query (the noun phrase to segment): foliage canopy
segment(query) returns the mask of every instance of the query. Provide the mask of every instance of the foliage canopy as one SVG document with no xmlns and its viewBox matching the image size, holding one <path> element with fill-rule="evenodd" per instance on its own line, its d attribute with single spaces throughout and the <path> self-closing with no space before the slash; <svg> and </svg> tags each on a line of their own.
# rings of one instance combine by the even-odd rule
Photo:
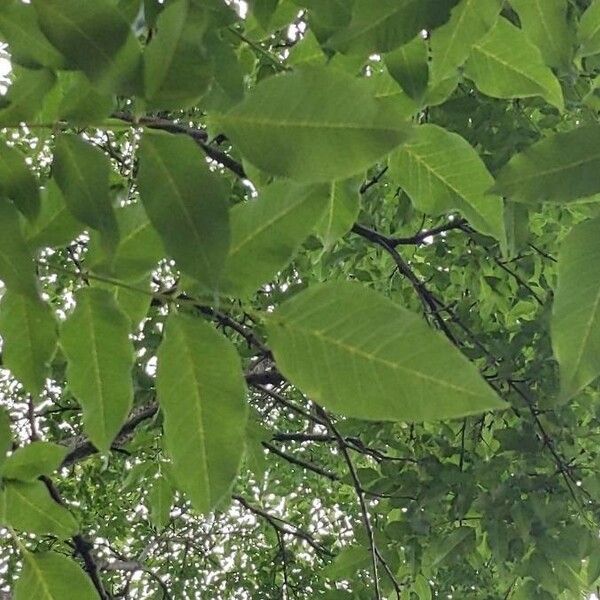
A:
<svg viewBox="0 0 600 600">
<path fill-rule="evenodd" d="M 9 71 L 0 96 L 0 333 L 2 344 L 0 396 L 0 594 L 15 600 L 216 599 L 430 600 L 434 598 L 537 600 L 588 598 L 600 589 L 600 297 L 600 0 L 30 0 L 0 0 L 0 39 Z"/>
</svg>

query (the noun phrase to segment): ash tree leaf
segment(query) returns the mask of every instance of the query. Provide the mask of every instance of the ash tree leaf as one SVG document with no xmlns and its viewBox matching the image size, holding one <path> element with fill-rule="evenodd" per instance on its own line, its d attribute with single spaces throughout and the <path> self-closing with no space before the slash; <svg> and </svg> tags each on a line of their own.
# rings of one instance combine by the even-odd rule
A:
<svg viewBox="0 0 600 600">
<path fill-rule="evenodd" d="M 3 465 L 6 459 L 6 454 L 12 445 L 12 435 L 10 419 L 8 412 L 4 408 L 0 407 L 0 467 Z"/>
<path fill-rule="evenodd" d="M 133 345 L 129 339 L 130 321 L 121 310 L 110 292 L 95 288 L 84 288 L 75 292 L 76 308 L 62 326 L 60 334 L 60 344 L 67 358 L 67 384 L 83 408 L 83 426 L 92 443 L 102 452 L 108 452 L 113 441 L 127 417 L 133 401 L 132 369 L 134 362 Z"/>
<path fill-rule="evenodd" d="M 64 58 L 52 45 L 41 31 L 35 10 L 31 5 L 16 1 L 4 2 L 0 11 L 0 34 L 9 47 L 12 62 L 28 68 L 35 69 L 42 67 L 53 69 L 63 68 L 65 64 Z"/>
<path fill-rule="evenodd" d="M 334 181 L 329 184 L 325 206 L 325 212 L 316 227 L 316 233 L 322 241 L 326 249 L 330 249 L 333 245 L 351 229 L 357 218 L 360 210 L 360 196 L 359 189 L 360 185 L 357 178 L 338 181 Z"/>
<path fill-rule="evenodd" d="M 552 67 L 563 70 L 569 69 L 573 54 L 574 37 L 569 26 L 567 14 L 568 5 L 567 0 L 511 0 L 511 5 L 518 15 L 523 30 L 531 41 L 539 48 L 546 64 Z"/>
<path fill-rule="evenodd" d="M 83 71 L 96 86 L 104 91 L 123 94 L 134 93 L 138 85 L 137 81 L 141 65 L 141 48 L 130 27 L 122 14 L 110 0 L 94 0 L 94 2 L 81 2 L 77 0 L 33 0 L 32 4 L 37 13 L 41 29 L 50 42 L 65 58 L 69 67 Z"/>
<path fill-rule="evenodd" d="M 252 199 L 234 206 L 231 211 L 231 243 L 224 273 L 223 291 L 242 296 L 253 293 L 260 286 L 273 277 L 290 262 L 303 242 L 309 235 L 324 213 L 327 189 L 325 185 L 303 185 L 288 181 L 277 181 L 262 189 L 257 199 Z"/>
<path fill-rule="evenodd" d="M 424 320 L 375 292 L 357 283 L 339 283 L 313 285 L 276 309 L 267 322 L 267 334 L 279 370 L 314 401 L 341 415 L 368 420 L 409 421 L 427 421 L 456 418 L 501 408 L 505 405 L 479 374 L 473 364 L 438 333 L 430 329 Z"/>
<path fill-rule="evenodd" d="M 358 570 L 369 569 L 371 562 L 371 556 L 369 550 L 362 546 L 358 545 L 351 545 L 342 549 L 331 564 L 327 565 L 322 571 L 323 576 L 336 581 L 353 578 Z"/>
<path fill-rule="evenodd" d="M 128 205 L 115 210 L 119 233 L 119 242 L 114 251 L 110 265 L 110 270 L 119 280 L 137 282 L 150 274 L 157 264 L 165 255 L 161 239 L 152 225 L 141 204 L 137 203 Z M 102 265 L 105 258 L 102 250 L 101 241 L 98 235 L 91 233 L 87 259 L 92 268 Z"/>
<path fill-rule="evenodd" d="M 57 343 L 57 323 L 49 306 L 39 298 L 26 296 L 8 289 L 0 301 L 0 332 L 3 342 L 3 363 L 23 385 L 26 391 L 36 397 L 40 395 L 45 386 L 46 380 L 49 375 L 49 364 L 55 352 Z"/>
<path fill-rule="evenodd" d="M 86 125 L 101 122 L 110 116 L 114 106 L 114 98 L 111 94 L 103 93 L 97 90 L 81 72 L 74 71 L 70 72 L 59 72 L 57 86 L 60 87 L 61 99 L 57 107 L 57 120 L 64 120 L 76 125 Z"/>
<path fill-rule="evenodd" d="M 247 95 L 245 100 L 226 113 L 214 118 L 215 125 L 223 130 L 246 159 L 255 166 L 268 173 L 308 183 L 322 182 L 349 177 L 365 170 L 407 139 L 409 127 L 399 110 L 390 105 L 381 105 L 372 95 L 369 84 L 337 70 L 323 67 L 305 67 L 291 73 L 282 74 L 263 80 Z"/>
<path fill-rule="evenodd" d="M 589 7 L 583 14 L 579 23 L 578 32 L 578 42 L 579 44 L 578 55 L 584 57 L 591 56 L 600 52 L 600 0 L 593 0 Z"/>
<path fill-rule="evenodd" d="M 344 53 L 371 54 L 377 52 L 388 52 L 409 41 L 420 31 L 433 29 L 446 21 L 450 10 L 457 0 L 379 0 L 375 3 L 371 0 L 355 0 L 352 10 L 352 19 L 347 28 L 338 32 L 328 41 L 328 45 Z"/>
<path fill-rule="evenodd" d="M 551 134 L 512 158 L 499 172 L 492 191 L 503 195 L 514 201 L 529 202 L 568 202 L 600 192 L 600 125 L 589 125 L 566 132 Z"/>
<path fill-rule="evenodd" d="M 222 179 L 210 171 L 202 153 L 194 141 L 186 136 L 173 135 L 160 132 L 145 132 L 139 151 L 139 168 L 138 183 L 143 204 L 151 223 L 162 239 L 165 249 L 176 262 L 183 272 L 194 278 L 209 289 L 217 289 L 229 247 L 229 221 L 227 205 L 227 190 Z"/>
<path fill-rule="evenodd" d="M 15 207 L 7 200 L 0 198 L 0 278 L 9 290 L 26 296 L 32 300 L 36 300 L 39 298 L 37 286 L 37 281 L 33 259 L 22 232 L 18 213 Z"/>
<path fill-rule="evenodd" d="M 484 164 L 470 144 L 460 136 L 435 125 L 426 124 L 418 127 L 410 141 L 397 151 L 391 158 L 391 176 L 407 193 L 416 207 L 423 212 L 434 215 L 455 210 L 460 211 L 479 232 L 492 236 L 504 244 L 506 237 L 503 214 L 503 203 L 501 198 L 487 193 L 494 181 Z"/>
<path fill-rule="evenodd" d="M 43 248 L 64 246 L 76 238 L 82 231 L 83 225 L 80 221 L 76 220 L 67 208 L 62 192 L 54 179 L 49 179 L 41 192 L 41 208 L 39 214 L 34 222 L 25 224 L 24 231 L 27 243 L 34 251 Z"/>
<path fill-rule="evenodd" d="M 455 74 L 457 68 L 462 66 L 468 58 L 474 44 L 482 38 L 495 24 L 499 16 L 502 5 L 502 0 L 461 0 L 452 11 L 449 21 L 431 32 L 431 76 L 433 81 L 440 82 Z"/>
<path fill-rule="evenodd" d="M 558 280 L 551 321 L 552 345 L 559 367 L 562 401 L 568 400 L 597 378 L 600 374 L 600 275 L 597 268 L 600 257 L 600 218 L 595 218 L 576 225 L 564 240 L 559 253 Z"/>
<path fill-rule="evenodd" d="M 211 511 L 228 493 L 236 477 L 244 451 L 244 438 L 247 420 L 247 407 L 245 399 L 245 385 L 239 357 L 233 345 L 210 325 L 200 318 L 182 314 L 173 314 L 167 320 L 164 337 L 158 352 L 157 393 L 160 406 L 164 416 L 164 441 L 172 462 L 174 476 L 179 486 L 197 511 L 204 513 Z"/>
<path fill-rule="evenodd" d="M 539 49 L 530 41 L 525 33 L 507 20 L 501 17 L 487 34 L 474 44 L 469 58 L 465 65 L 465 75 L 473 81 L 481 92 L 492 97 L 507 99 L 539 96 L 560 110 L 564 109 L 564 102 L 560 84 L 550 69 L 544 63 Z"/>
<path fill-rule="evenodd" d="M 40 208 L 40 197 L 37 179 L 27 166 L 23 154 L 17 149 L 9 146 L 3 142 L 0 142 L 0 195 L 13 201 L 17 207 L 28 219 L 33 220 L 38 215 Z"/>
<path fill-rule="evenodd" d="M 68 451 L 67 447 L 55 443 L 40 441 L 34 441 L 29 444 L 18 449 L 8 457 L 0 470 L 0 476 L 6 479 L 13 479 L 23 481 L 33 481 L 42 475 L 49 476 L 60 467 Z"/>
<path fill-rule="evenodd" d="M 157 32 L 144 52 L 145 98 L 150 108 L 183 108 L 194 105 L 207 90 L 211 80 L 212 72 L 210 58 L 204 47 L 202 38 L 210 24 L 205 12 L 193 8 L 188 0 L 179 0 L 168 5 L 158 18 L 156 25 Z"/>
<path fill-rule="evenodd" d="M 172 487 L 167 478 L 161 475 L 161 476 L 153 480 L 148 495 L 148 507 L 150 511 L 150 519 L 152 524 L 158 531 L 162 531 L 169 521 L 170 513 L 174 495 Z"/>
<path fill-rule="evenodd" d="M 15 587 L 15 600 L 98 600 L 99 597 L 89 578 L 74 560 L 55 552 L 40 552 L 32 553 L 22 550 L 23 568 Z"/>
<path fill-rule="evenodd" d="M 12 83 L 4 97 L 0 96 L 0 127 L 16 127 L 22 122 L 32 122 L 41 110 L 46 97 L 55 85 L 56 77 L 50 70 L 42 69 L 30 70 L 13 66 L 12 76 Z"/>
<path fill-rule="evenodd" d="M 89 144 L 75 134 L 63 134 L 56 139 L 53 166 L 53 176 L 63 195 L 66 204 L 72 215 L 82 223 L 100 232 L 106 249 L 111 251 L 118 242 L 118 227 L 111 201 L 109 182 L 111 168 L 109 159 L 101 150 Z"/>
<path fill-rule="evenodd" d="M 388 53 L 385 57 L 385 63 L 389 73 L 398 83 L 410 98 L 418 102 L 422 99 L 427 89 L 429 81 L 428 49 L 426 40 L 421 35 L 417 35 L 413 40 L 401 46 L 392 52 Z"/>
<path fill-rule="evenodd" d="M 26 482 L 6 480 L 3 487 L 0 491 L 0 522 L 18 530 L 39 535 L 53 535 L 61 539 L 67 539 L 76 534 L 78 530 L 77 522 L 69 511 L 63 506 L 54 501 L 44 483 L 40 481 Z"/>
</svg>

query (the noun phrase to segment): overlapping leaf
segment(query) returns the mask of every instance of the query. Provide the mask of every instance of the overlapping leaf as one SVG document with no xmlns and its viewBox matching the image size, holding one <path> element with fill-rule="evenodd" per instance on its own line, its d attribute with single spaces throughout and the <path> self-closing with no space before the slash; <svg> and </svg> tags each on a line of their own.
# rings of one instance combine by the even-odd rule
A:
<svg viewBox="0 0 600 600">
<path fill-rule="evenodd" d="M 434 125 L 421 125 L 416 131 L 412 139 L 393 155 L 391 163 L 392 177 L 408 194 L 417 208 L 425 213 L 434 214 L 456 210 L 460 211 L 476 229 L 501 241 L 505 241 L 502 198 L 486 194 L 493 183 L 492 177 L 475 151 L 462 137 Z"/>
<path fill-rule="evenodd" d="M 481 91 L 490 96 L 500 98 L 521 98 L 540 96 L 550 104 L 560 109 L 564 106 L 562 91 L 558 81 L 550 69 L 544 63 L 538 48 L 531 43 L 524 32 L 513 25 L 506 18 L 499 18 L 493 28 L 482 38 L 474 44 L 471 54 L 465 65 L 465 74 L 472 79 Z"/>
<path fill-rule="evenodd" d="M 40 199 L 37 179 L 26 165 L 25 158 L 20 151 L 1 142 L 0 147 L 0 193 L 3 197 L 11 199 L 22 213 L 32 221 L 40 211 Z"/>
<path fill-rule="evenodd" d="M 200 150 L 189 137 L 146 131 L 139 152 L 140 163 L 138 180 L 142 201 L 151 223 L 161 237 L 166 251 L 172 256 L 183 271 L 210 289 L 215 289 L 218 285 L 229 247 L 229 222 L 226 200 L 226 189 L 223 181 L 210 171 Z"/>
<path fill-rule="evenodd" d="M 259 197 L 237 205 L 231 210 L 231 223 L 232 239 L 225 270 L 223 290 L 241 296 L 251 293 L 274 276 L 290 262 L 302 243 L 306 239 L 325 211 L 327 188 L 322 185 L 303 185 L 288 181 L 278 181 L 264 188 Z"/>
<path fill-rule="evenodd" d="M 549 135 L 523 152 L 513 156 L 510 161 L 499 173 L 493 190 L 513 200 L 527 202 L 545 201 L 556 202 L 566 202 L 594 194 L 600 192 L 600 125 L 590 125 L 566 132 Z"/>
</svg>

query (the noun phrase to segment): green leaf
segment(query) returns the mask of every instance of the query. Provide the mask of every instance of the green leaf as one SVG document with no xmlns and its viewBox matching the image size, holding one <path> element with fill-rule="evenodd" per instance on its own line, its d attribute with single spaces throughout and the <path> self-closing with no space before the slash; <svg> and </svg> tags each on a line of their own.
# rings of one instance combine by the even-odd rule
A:
<svg viewBox="0 0 600 600">
<path fill-rule="evenodd" d="M 173 500 L 173 490 L 167 478 L 161 475 L 161 476 L 153 480 L 148 495 L 148 505 L 150 512 L 150 520 L 153 525 L 158 531 L 162 531 L 169 521 L 171 508 Z"/>
<path fill-rule="evenodd" d="M 409 127 L 399 112 L 389 105 L 378 103 L 372 95 L 367 82 L 358 80 L 337 70 L 317 67 L 306 67 L 300 70 L 271 77 L 260 82 L 247 96 L 245 100 L 226 114 L 214 119 L 218 128 L 222 128 L 236 147 L 252 164 L 268 173 L 307 182 L 327 181 L 349 177 L 366 169 L 408 138 Z"/>
<path fill-rule="evenodd" d="M 137 329 L 140 323 L 147 315 L 153 298 L 150 283 L 150 278 L 147 277 L 139 281 L 132 283 L 132 287 L 137 289 L 120 286 L 113 286 L 113 293 L 118 305 L 129 319 L 134 330 Z"/>
<path fill-rule="evenodd" d="M 461 547 L 468 545 L 474 545 L 476 536 L 474 528 L 461 526 L 451 532 L 449 535 L 441 536 L 433 541 L 427 550 L 428 559 L 430 567 L 436 568 L 450 557 L 460 555 Z"/>
<path fill-rule="evenodd" d="M 317 225 L 316 232 L 321 239 L 326 249 L 330 249 L 333 245 L 351 229 L 357 218 L 360 210 L 360 203 L 359 184 L 355 178 L 341 181 L 334 181 L 330 184 L 327 196 L 325 213 Z"/>
<path fill-rule="evenodd" d="M 588 561 L 587 570 L 587 581 L 589 585 L 594 584 L 600 577 L 600 554 L 597 550 L 591 554 Z"/>
<path fill-rule="evenodd" d="M 5 96 L 0 96 L 0 127 L 16 127 L 22 122 L 32 122 L 43 106 L 44 100 L 47 95 L 54 86 L 56 81 L 55 75 L 47 69 L 31 70 L 13 67 L 13 82 Z"/>
<path fill-rule="evenodd" d="M 450 10 L 457 0 L 379 0 L 375 3 L 371 0 L 356 0 L 353 5 L 352 19 L 347 28 L 336 33 L 327 44 L 342 52 L 368 55 L 377 52 L 388 52 L 401 45 L 408 42 L 420 31 L 432 29 L 447 20 Z"/>
<path fill-rule="evenodd" d="M 479 375 L 475 367 L 441 335 L 431 330 L 423 319 L 358 283 L 342 282 L 312 286 L 285 303 L 274 312 L 267 324 L 268 338 L 280 371 L 316 402 L 342 415 L 371 420 L 425 421 L 454 418 L 500 408 L 506 406 Z"/>
<path fill-rule="evenodd" d="M 600 168 L 600 125 L 590 125 L 569 131 L 549 135 L 523 152 L 512 157 L 510 161 L 498 174 L 493 191 L 501 194 L 514 201 L 531 202 L 565 202 L 592 195 L 600 191 L 600 180 L 597 173 Z"/>
<path fill-rule="evenodd" d="M 0 195 L 13 200 L 18 209 L 32 221 L 38 214 L 40 209 L 40 199 L 37 179 L 26 165 L 24 156 L 19 150 L 0 141 Z"/>
<path fill-rule="evenodd" d="M 575 395 L 600 375 L 600 275 L 597 268 L 597 262 L 600 258 L 600 219 L 596 218 L 576 225 L 563 242 L 559 254 L 558 281 L 553 307 L 551 326 L 553 351 L 559 365 L 562 399 L 566 401 Z"/>
<path fill-rule="evenodd" d="M 594 0 L 582 16 L 579 24 L 578 35 L 579 48 L 578 55 L 584 57 L 600 53 L 600 0 Z"/>
<path fill-rule="evenodd" d="M 69 121 L 75 125 L 86 125 L 100 123 L 110 115 L 114 106 L 114 99 L 112 95 L 100 92 L 90 83 L 86 77 L 79 72 L 60 72 L 58 84 L 62 96 L 57 108 L 57 119 Z"/>
<path fill-rule="evenodd" d="M 118 227 L 111 202 L 109 180 L 111 168 L 109 159 L 101 150 L 87 143 L 75 134 L 62 134 L 56 140 L 53 167 L 53 175 L 63 195 L 66 204 L 73 216 L 86 225 L 102 233 L 106 248 L 113 249 L 118 240 Z"/>
<path fill-rule="evenodd" d="M 470 57 L 465 65 L 465 73 L 483 93 L 493 97 L 508 99 L 540 96 L 561 111 L 564 107 L 562 91 L 558 81 L 552 72 L 544 63 L 539 49 L 530 42 L 525 33 L 503 18 L 499 18 L 488 34 L 474 44 Z"/>
<path fill-rule="evenodd" d="M 265 31 L 268 29 L 270 21 L 278 6 L 280 0 L 249 0 L 249 4 L 252 12 L 257 21 Z"/>
<path fill-rule="evenodd" d="M 49 247 L 65 246 L 81 233 L 83 226 L 79 221 L 75 219 L 67 208 L 62 192 L 54 179 L 49 179 L 41 193 L 41 210 L 36 220 L 32 223 L 26 222 L 24 231 L 27 243 L 33 250 Z"/>
<path fill-rule="evenodd" d="M 0 334 L 3 340 L 3 363 L 22 384 L 27 391 L 35 397 L 39 396 L 44 388 L 49 374 L 49 363 L 56 349 L 57 339 L 57 323 L 49 306 L 39 298 L 32 298 L 10 290 L 5 293 L 0 302 Z"/>
<path fill-rule="evenodd" d="M 188 0 L 179 0 L 168 5 L 158 18 L 157 25 L 157 32 L 144 52 L 145 96 L 150 108 L 183 108 L 194 105 L 207 90 L 212 76 L 211 62 L 202 42 L 202 38 L 210 24 L 204 11 L 193 10 Z"/>
<path fill-rule="evenodd" d="M 120 208 L 115 212 L 119 230 L 119 242 L 112 256 L 110 268 L 117 278 L 123 281 L 138 281 L 148 275 L 156 268 L 158 263 L 165 255 L 161 239 L 151 224 L 142 205 L 138 203 L 128 205 Z M 101 245 L 99 237 L 92 232 L 90 241 L 87 259 L 92 268 L 102 264 L 105 258 Z"/>
<path fill-rule="evenodd" d="M 0 407 L 0 467 L 3 465 L 6 459 L 6 454 L 12 445 L 12 435 L 10 418 L 8 412 L 4 408 Z"/>
<path fill-rule="evenodd" d="M 415 580 L 414 590 L 420 600 L 432 600 L 432 594 L 430 585 L 422 574 L 418 574 Z"/>
<path fill-rule="evenodd" d="M 14 206 L 6 200 L 0 198 L 0 278 L 5 284 L 8 289 L 26 296 L 33 300 L 38 300 L 38 292 L 33 260 L 21 230 L 18 214 Z"/>
<path fill-rule="evenodd" d="M 30 68 L 46 67 L 52 69 L 64 68 L 64 60 L 62 56 L 50 43 L 40 30 L 36 14 L 32 6 L 18 1 L 4 3 L 0 12 L 0 33 L 3 39 L 8 43 L 12 62 Z"/>
<path fill-rule="evenodd" d="M 429 78 L 428 49 L 426 40 L 419 34 L 412 41 L 398 48 L 385 56 L 385 63 L 389 73 L 409 96 L 417 102 L 423 98 L 428 85 Z"/>
<path fill-rule="evenodd" d="M 54 552 L 46 552 L 32 553 L 22 550 L 23 568 L 15 587 L 15 600 L 98 600 L 99 597 L 90 579 L 77 564 L 74 560 Z"/>
<path fill-rule="evenodd" d="M 66 539 L 76 534 L 78 530 L 78 525 L 71 513 L 63 506 L 53 500 L 46 487 L 41 481 L 27 482 L 13 481 L 9 480 L 4 482 L 4 486 L 0 493 L 0 522 L 15 529 L 39 535 L 53 535 L 61 539 Z"/>
<path fill-rule="evenodd" d="M 146 132 L 140 146 L 138 183 L 142 201 L 152 224 L 162 239 L 166 250 L 175 260 L 180 269 L 210 289 L 217 288 L 229 247 L 229 228 L 226 198 L 227 194 L 224 182 L 216 175 L 210 172 L 202 153 L 194 142 L 188 137 L 154 132 Z"/>
<path fill-rule="evenodd" d="M 129 339 L 130 321 L 119 308 L 114 298 L 109 292 L 95 288 L 84 288 L 76 292 L 76 308 L 61 328 L 60 343 L 68 360 L 67 382 L 72 392 L 82 406 L 84 429 L 92 442 L 101 452 L 108 452 L 112 442 L 127 418 L 133 399 L 132 369 L 134 362 L 133 346 Z"/>
<path fill-rule="evenodd" d="M 450 21 L 431 32 L 431 52 L 432 56 L 431 69 L 432 81 L 440 82 L 455 74 L 457 68 L 463 65 L 469 56 L 473 45 L 477 42 L 493 27 L 497 20 L 502 6 L 502 0 L 463 0 L 452 10 Z"/>
<path fill-rule="evenodd" d="M 488 195 L 487 192 L 493 183 L 493 179 L 480 158 L 468 142 L 458 135 L 435 125 L 422 125 L 416 129 L 415 136 L 391 157 L 391 177 L 404 189 L 418 209 L 426 213 L 435 215 L 454 210 L 460 211 L 479 232 L 490 235 L 504 243 L 506 238 L 503 215 L 503 203 L 501 197 Z"/>
<path fill-rule="evenodd" d="M 164 338 L 158 353 L 157 394 L 164 417 L 164 438 L 167 449 L 173 461 L 173 471 L 178 484 L 196 509 L 202 513 L 210 512 L 229 491 L 236 477 L 244 451 L 243 442 L 247 419 L 247 406 L 245 400 L 245 384 L 238 355 L 234 347 L 211 326 L 200 318 L 182 314 L 170 315 L 166 324 Z"/>
<path fill-rule="evenodd" d="M 0 470 L 0 476 L 7 479 L 14 479 L 24 481 L 33 481 L 42 475 L 48 476 L 58 469 L 66 456 L 68 449 L 64 446 L 49 442 L 38 441 L 34 441 L 29 444 L 16 450 L 13 454 L 8 457 Z"/>
<path fill-rule="evenodd" d="M 32 4 L 37 12 L 41 29 L 54 47 L 62 53 L 70 67 L 83 71 L 96 86 L 104 91 L 125 94 L 134 92 L 141 65 L 141 48 L 129 25 L 117 7 L 108 0 L 94 0 L 94 2 L 82 2 L 78 0 L 33 0 Z"/>
<path fill-rule="evenodd" d="M 546 64 L 557 69 L 568 70 L 572 61 L 574 37 L 569 26 L 567 14 L 567 0 L 511 0 L 511 5 L 518 14 L 522 28 L 529 38 L 540 50 Z"/>
<path fill-rule="evenodd" d="M 371 557 L 369 552 L 365 547 L 357 545 L 352 545 L 342 549 L 331 564 L 327 565 L 322 571 L 323 576 L 336 581 L 353 578 L 359 570 L 370 568 L 371 562 Z"/>
<path fill-rule="evenodd" d="M 264 188 L 259 197 L 236 205 L 231 211 L 231 244 L 225 268 L 223 291 L 242 296 L 253 293 L 261 285 L 273 277 L 289 263 L 324 213 L 327 189 L 321 185 L 306 186 L 288 181 L 277 181 Z"/>
</svg>

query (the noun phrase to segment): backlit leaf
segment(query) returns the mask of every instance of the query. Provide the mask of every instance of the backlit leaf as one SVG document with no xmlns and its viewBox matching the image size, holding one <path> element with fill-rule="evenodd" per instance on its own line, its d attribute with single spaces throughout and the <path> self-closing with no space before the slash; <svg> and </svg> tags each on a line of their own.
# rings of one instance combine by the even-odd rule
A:
<svg viewBox="0 0 600 600">
<path fill-rule="evenodd" d="M 316 232 L 323 242 L 324 246 L 328 249 L 351 229 L 357 218 L 360 208 L 360 201 L 359 186 L 356 179 L 350 179 L 341 181 L 334 181 L 329 185 L 325 204 L 326 208 L 324 213 L 316 228 Z"/>
<path fill-rule="evenodd" d="M 566 132 L 551 134 L 522 152 L 513 156 L 508 164 L 499 172 L 493 191 L 501 194 L 513 200 L 527 202 L 547 201 L 552 202 L 565 202 L 592 195 L 600 191 L 600 125 L 590 125 Z"/>
<path fill-rule="evenodd" d="M 48 442 L 38 441 L 34 441 L 18 449 L 13 454 L 9 456 L 0 470 L 0 476 L 9 479 L 15 479 L 23 481 L 33 481 L 42 475 L 50 475 L 59 468 L 67 453 L 68 449 L 64 446 Z"/>
<path fill-rule="evenodd" d="M 316 182 L 348 177 L 364 170 L 407 139 L 408 127 L 400 112 L 389 105 L 383 106 L 375 101 L 367 84 L 339 71 L 315 67 L 307 67 L 296 72 L 271 77 L 261 82 L 251 91 L 243 102 L 224 115 L 215 118 L 216 125 L 224 130 L 235 146 L 252 164 L 268 173 L 307 182 Z"/>
<path fill-rule="evenodd" d="M 39 298 L 33 298 L 10 290 L 4 294 L 0 302 L 0 334 L 3 340 L 3 363 L 22 384 L 26 390 L 35 397 L 39 396 L 45 385 L 49 372 L 49 363 L 55 351 L 57 342 L 57 323 L 49 306 Z"/>
<path fill-rule="evenodd" d="M 589 7 L 584 13 L 581 18 L 578 31 L 579 51 L 579 56 L 590 56 L 600 52 L 600 0 L 593 0 Z"/>
<path fill-rule="evenodd" d="M 81 2 L 77 0 L 33 0 L 32 4 L 37 12 L 41 29 L 52 44 L 65 58 L 69 66 L 83 71 L 93 83 L 103 90 L 118 93 L 129 93 L 137 88 L 136 76 L 141 64 L 141 52 L 139 44 L 124 17 L 114 4 L 107 0 L 94 0 L 94 2 Z"/>
<path fill-rule="evenodd" d="M 474 366 L 444 338 L 430 329 L 421 317 L 408 311 L 360 284 L 340 282 L 313 286 L 288 301 L 274 312 L 267 325 L 268 338 L 279 369 L 314 401 L 342 415 L 371 420 L 425 421 L 454 418 L 504 407 L 503 403 L 480 376 Z"/>
<path fill-rule="evenodd" d="M 559 364 L 562 397 L 565 401 L 572 397 L 597 378 L 600 374 L 600 277 L 597 266 L 600 256 L 600 219 L 596 218 L 584 222 L 574 227 L 562 244 L 559 256 L 558 284 L 553 306 L 552 327 L 552 342 L 555 356 Z"/>
<path fill-rule="evenodd" d="M 453 75 L 458 67 L 462 66 L 470 54 L 473 44 L 482 38 L 493 26 L 497 21 L 502 5 L 502 0 L 461 0 L 457 6 L 453 9 L 449 21 L 431 33 L 431 51 L 432 55 L 431 70 L 433 80 L 439 82 Z"/>
<path fill-rule="evenodd" d="M 106 452 L 126 419 L 132 404 L 133 396 L 132 369 L 134 361 L 133 346 L 129 339 L 130 321 L 119 308 L 113 296 L 107 291 L 95 288 L 79 289 L 76 294 L 76 308 L 61 328 L 60 343 L 68 359 L 67 382 L 71 391 L 82 406 L 84 428 L 90 439 L 99 450 Z"/>
<path fill-rule="evenodd" d="M 511 5 L 519 15 L 521 26 L 529 38 L 540 50 L 545 61 L 549 66 L 563 70 L 568 69 L 572 59 L 574 37 L 570 29 L 567 16 L 568 0 L 511 0 Z"/>
<path fill-rule="evenodd" d="M 54 535 L 61 539 L 66 539 L 77 533 L 78 525 L 71 513 L 63 506 L 53 500 L 46 487 L 41 481 L 25 482 L 6 480 L 0 492 L 0 522 L 21 531 L 41 535 Z"/>
<path fill-rule="evenodd" d="M 53 167 L 53 175 L 62 192 L 66 204 L 73 216 L 86 225 L 101 232 L 106 248 L 113 248 L 118 241 L 118 228 L 110 197 L 109 176 L 111 168 L 109 160 L 103 152 L 73 134 L 63 134 L 56 139 Z"/>
<path fill-rule="evenodd" d="M 564 103 L 560 84 L 550 69 L 544 63 L 539 49 L 530 42 L 525 33 L 503 18 L 499 18 L 493 28 L 482 38 L 473 45 L 471 55 L 465 65 L 465 74 L 474 81 L 480 91 L 490 96 L 498 98 L 525 98 L 535 96 L 541 96 L 550 104 L 562 110 Z"/>
<path fill-rule="evenodd" d="M 169 316 L 158 355 L 157 389 L 160 406 L 164 415 L 165 443 L 173 462 L 173 471 L 178 484 L 198 511 L 204 513 L 211 511 L 229 491 L 237 474 L 244 451 L 243 441 L 247 418 L 247 408 L 245 400 L 245 387 L 238 355 L 231 343 L 200 318 L 182 314 Z"/>
<path fill-rule="evenodd" d="M 478 231 L 493 236 L 501 242 L 505 242 L 505 236 L 502 198 L 486 194 L 493 183 L 493 179 L 474 149 L 460 136 L 434 125 L 423 125 L 418 127 L 412 139 L 393 155 L 391 162 L 391 176 L 406 192 L 419 210 L 429 214 L 437 214 L 454 210 L 460 211 Z"/>
<path fill-rule="evenodd" d="M 0 195 L 12 200 L 20 211 L 32 221 L 40 211 L 40 199 L 37 179 L 26 165 L 24 156 L 15 148 L 0 142 Z"/>
<path fill-rule="evenodd" d="M 288 181 L 277 181 L 264 188 L 259 197 L 237 205 L 231 211 L 231 245 L 226 263 L 223 289 L 239 296 L 254 292 L 258 287 L 273 277 L 288 264 L 324 213 L 327 196 L 327 187 L 320 185 L 309 185 L 305 186 Z"/>
<path fill-rule="evenodd" d="M 32 553 L 25 551 L 21 554 L 23 558 L 23 570 L 15 586 L 15 600 L 98 600 L 99 597 L 92 584 L 90 579 L 82 570 L 75 561 L 55 552 L 40 552 Z"/>
<path fill-rule="evenodd" d="M 142 201 L 151 223 L 162 238 L 165 248 L 183 271 L 210 289 L 217 288 L 229 246 L 229 228 L 225 184 L 218 176 L 210 172 L 202 153 L 195 143 L 188 137 L 154 132 L 145 132 L 139 152 L 140 165 L 138 179 Z"/>
</svg>

